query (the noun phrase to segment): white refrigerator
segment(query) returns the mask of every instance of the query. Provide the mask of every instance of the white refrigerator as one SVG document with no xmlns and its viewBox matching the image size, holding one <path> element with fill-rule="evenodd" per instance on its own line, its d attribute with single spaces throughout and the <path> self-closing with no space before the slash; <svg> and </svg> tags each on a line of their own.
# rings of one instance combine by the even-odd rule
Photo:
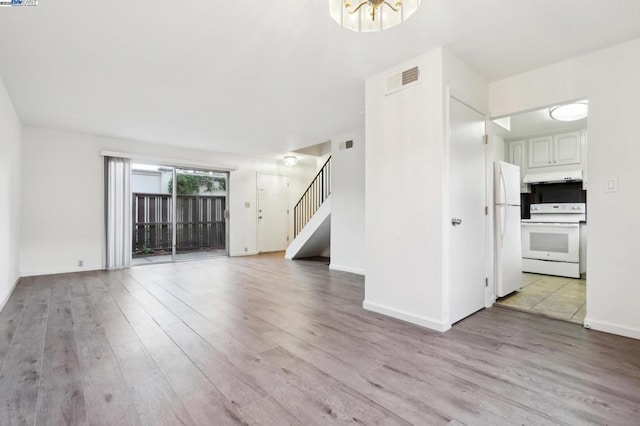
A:
<svg viewBox="0 0 640 426">
<path fill-rule="evenodd" d="M 520 167 L 501 161 L 496 161 L 494 165 L 494 207 L 496 254 L 496 297 L 502 297 L 522 288 L 522 262 L 520 188 Z"/>
</svg>

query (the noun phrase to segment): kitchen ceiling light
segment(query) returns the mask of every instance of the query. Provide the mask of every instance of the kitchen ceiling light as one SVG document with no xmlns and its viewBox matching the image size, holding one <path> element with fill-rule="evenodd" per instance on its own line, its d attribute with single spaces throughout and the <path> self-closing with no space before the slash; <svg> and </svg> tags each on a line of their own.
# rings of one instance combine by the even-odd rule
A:
<svg viewBox="0 0 640 426">
<path fill-rule="evenodd" d="M 286 166 L 292 166 L 296 165 L 298 161 L 296 157 L 294 156 L 285 156 L 283 160 L 283 161 Z"/>
<path fill-rule="evenodd" d="M 385 30 L 401 23 L 410 17 L 419 7 L 421 0 L 357 0 L 352 3 L 352 0 L 329 0 L 330 10 L 330 15 L 339 25 L 350 30 L 358 32 L 372 32 Z"/>
<path fill-rule="evenodd" d="M 556 106 L 549 109 L 549 114 L 552 119 L 559 121 L 567 122 L 580 120 L 588 116 L 588 103 L 584 101 L 568 104 Z"/>
</svg>

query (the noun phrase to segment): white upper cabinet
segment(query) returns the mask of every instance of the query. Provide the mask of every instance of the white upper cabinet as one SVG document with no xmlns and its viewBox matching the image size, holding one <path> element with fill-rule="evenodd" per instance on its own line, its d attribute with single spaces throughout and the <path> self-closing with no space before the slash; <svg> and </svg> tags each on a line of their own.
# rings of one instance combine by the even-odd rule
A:
<svg viewBox="0 0 640 426">
<path fill-rule="evenodd" d="M 583 188 L 587 189 L 586 152 L 586 146 L 587 140 L 586 129 L 582 129 L 544 136 L 534 136 L 521 140 L 506 141 L 505 147 L 506 161 L 520 167 L 521 173 L 521 178 L 528 174 L 556 171 L 583 169 Z M 521 182 L 521 193 L 530 191 L 529 185 Z"/>
<path fill-rule="evenodd" d="M 555 135 L 554 138 L 554 146 L 555 154 L 554 165 L 580 164 L 581 160 L 581 140 L 579 131 Z"/>
<path fill-rule="evenodd" d="M 526 171 L 526 144 L 524 139 L 519 141 L 512 141 L 507 143 L 507 161 L 511 164 L 518 166 L 520 169 L 520 174 L 521 182 L 524 175 Z M 521 187 L 521 191 L 525 191 L 527 186 L 521 183 Z"/>
<path fill-rule="evenodd" d="M 526 166 L 525 140 L 521 140 L 519 141 L 512 141 L 507 144 L 508 148 L 508 162 L 512 164 L 520 167 L 522 174 L 524 171 Z"/>
<path fill-rule="evenodd" d="M 581 144 L 580 131 L 576 131 L 555 135 L 529 139 L 528 144 L 528 168 L 548 167 L 581 163 Z"/>
<path fill-rule="evenodd" d="M 553 166 L 554 158 L 553 136 L 547 136 L 545 137 L 541 137 L 529 139 L 528 144 L 529 149 L 528 162 L 528 168 L 546 167 Z"/>
</svg>

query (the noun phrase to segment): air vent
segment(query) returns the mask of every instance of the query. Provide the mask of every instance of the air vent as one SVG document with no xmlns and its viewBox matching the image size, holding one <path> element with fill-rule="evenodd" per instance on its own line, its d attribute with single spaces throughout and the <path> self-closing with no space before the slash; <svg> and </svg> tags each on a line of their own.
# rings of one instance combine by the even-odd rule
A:
<svg viewBox="0 0 640 426">
<path fill-rule="evenodd" d="M 402 73 L 402 85 L 404 86 L 413 82 L 414 82 L 418 81 L 419 75 L 419 67 L 415 67 L 408 70 L 407 70 Z"/>
<path fill-rule="evenodd" d="M 401 73 L 395 74 L 387 78 L 387 95 L 391 94 L 400 90 L 411 86 L 415 84 L 419 81 L 420 70 L 417 66 L 410 69 L 406 70 Z"/>
</svg>

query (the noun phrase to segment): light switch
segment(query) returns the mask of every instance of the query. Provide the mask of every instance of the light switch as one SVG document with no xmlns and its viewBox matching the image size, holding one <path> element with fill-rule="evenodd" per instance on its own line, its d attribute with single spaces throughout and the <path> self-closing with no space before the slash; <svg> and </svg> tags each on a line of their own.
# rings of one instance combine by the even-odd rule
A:
<svg viewBox="0 0 640 426">
<path fill-rule="evenodd" d="M 245 202 L 245 208 L 250 208 L 250 202 Z"/>
<path fill-rule="evenodd" d="M 607 178 L 605 192 L 617 192 L 618 190 L 618 179 L 616 178 Z"/>
</svg>

